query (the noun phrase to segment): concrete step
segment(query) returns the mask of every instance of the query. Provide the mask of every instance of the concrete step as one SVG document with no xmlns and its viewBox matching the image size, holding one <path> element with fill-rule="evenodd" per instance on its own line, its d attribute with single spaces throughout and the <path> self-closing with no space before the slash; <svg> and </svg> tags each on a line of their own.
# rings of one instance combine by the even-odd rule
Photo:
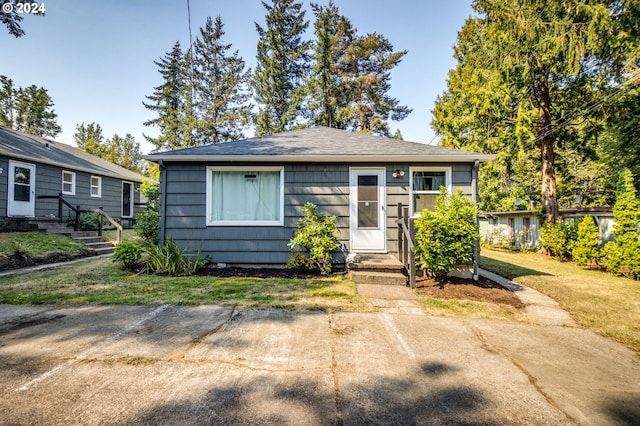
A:
<svg viewBox="0 0 640 426">
<path fill-rule="evenodd" d="M 406 286 L 407 282 L 406 276 L 399 272 L 387 272 L 352 270 L 349 273 L 356 285 L 370 284 L 373 285 L 381 285 Z"/>
<path fill-rule="evenodd" d="M 105 242 L 105 241 L 104 237 L 97 236 L 93 235 L 94 236 L 77 236 L 73 238 L 73 239 L 86 245 L 86 244 L 95 243 L 100 243 Z"/>
<path fill-rule="evenodd" d="M 106 247 L 94 249 L 91 250 L 96 253 L 97 256 L 114 253 L 115 249 L 115 248 L 112 244 L 111 247 Z"/>
<path fill-rule="evenodd" d="M 347 267 L 351 271 L 378 272 L 383 273 L 402 273 L 403 269 L 403 265 L 395 256 L 387 254 L 359 254 L 355 256 L 354 261 L 348 263 Z"/>
</svg>

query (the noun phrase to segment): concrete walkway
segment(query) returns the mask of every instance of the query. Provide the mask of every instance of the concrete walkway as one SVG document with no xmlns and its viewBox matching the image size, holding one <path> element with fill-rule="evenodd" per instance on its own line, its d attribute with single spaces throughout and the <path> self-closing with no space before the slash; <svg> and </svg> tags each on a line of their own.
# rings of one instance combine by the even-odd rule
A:
<svg viewBox="0 0 640 426">
<path fill-rule="evenodd" d="M 439 317 L 386 310 L 376 313 L 328 313 L 208 306 L 85 306 L 77 307 L 0 305 L 0 424 L 58 425 L 91 424 L 223 424 L 334 425 L 384 424 L 633 425 L 640 421 L 640 361 L 638 355 L 614 342 L 579 328 L 533 325 L 499 321 Z"/>
</svg>

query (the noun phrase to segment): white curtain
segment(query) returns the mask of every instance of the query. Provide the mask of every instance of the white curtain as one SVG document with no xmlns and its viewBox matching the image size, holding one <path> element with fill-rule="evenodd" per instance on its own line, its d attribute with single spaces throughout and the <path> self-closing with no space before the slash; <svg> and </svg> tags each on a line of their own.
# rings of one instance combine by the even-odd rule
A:
<svg viewBox="0 0 640 426">
<path fill-rule="evenodd" d="M 211 217 L 212 221 L 280 221 L 280 171 L 212 171 L 212 208 Z"/>
</svg>

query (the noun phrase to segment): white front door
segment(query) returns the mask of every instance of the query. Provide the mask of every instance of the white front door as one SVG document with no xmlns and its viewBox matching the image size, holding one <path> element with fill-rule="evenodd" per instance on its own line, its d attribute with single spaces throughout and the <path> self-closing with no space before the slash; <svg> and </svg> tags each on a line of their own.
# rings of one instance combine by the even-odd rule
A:
<svg viewBox="0 0 640 426">
<path fill-rule="evenodd" d="M 7 202 L 7 216 L 11 217 L 15 216 L 32 217 L 35 215 L 35 165 L 26 163 L 9 161 L 8 197 Z"/>
<path fill-rule="evenodd" d="M 386 215 L 385 196 L 386 192 L 385 185 L 385 168 L 350 168 L 350 249 L 355 252 L 376 252 L 381 253 L 386 252 Z"/>
</svg>

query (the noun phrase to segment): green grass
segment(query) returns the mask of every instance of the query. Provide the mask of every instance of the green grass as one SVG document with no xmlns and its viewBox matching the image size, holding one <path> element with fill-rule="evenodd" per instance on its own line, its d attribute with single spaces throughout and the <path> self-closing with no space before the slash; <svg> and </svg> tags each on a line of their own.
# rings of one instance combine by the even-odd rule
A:
<svg viewBox="0 0 640 426">
<path fill-rule="evenodd" d="M 25 250 L 28 254 L 37 255 L 57 250 L 66 251 L 73 251 L 82 247 L 82 244 L 68 237 L 55 234 L 40 232 L 16 232 L 12 233 L 0 233 L 0 253 L 7 255 L 14 254 L 15 248 L 20 247 Z"/>
<path fill-rule="evenodd" d="M 595 270 L 584 269 L 571 262 L 563 262 L 535 253 L 522 253 L 501 251 L 482 248 L 481 267 L 506 277 L 543 293 L 557 301 L 563 309 L 569 312 L 578 324 L 626 345 L 640 353 L 640 282 Z"/>
<path fill-rule="evenodd" d="M 69 265 L 46 271 L 0 278 L 0 303 L 21 304 L 53 303 L 60 304 L 178 304 L 192 305 L 216 303 L 216 304 L 295 309 L 329 309 L 351 311 L 363 311 L 372 310 L 370 304 L 358 294 L 352 281 L 341 276 L 315 279 L 265 279 L 240 277 L 230 278 L 205 277 L 201 276 L 177 277 L 146 275 L 133 275 L 123 270 L 107 258 Z"/>
</svg>

